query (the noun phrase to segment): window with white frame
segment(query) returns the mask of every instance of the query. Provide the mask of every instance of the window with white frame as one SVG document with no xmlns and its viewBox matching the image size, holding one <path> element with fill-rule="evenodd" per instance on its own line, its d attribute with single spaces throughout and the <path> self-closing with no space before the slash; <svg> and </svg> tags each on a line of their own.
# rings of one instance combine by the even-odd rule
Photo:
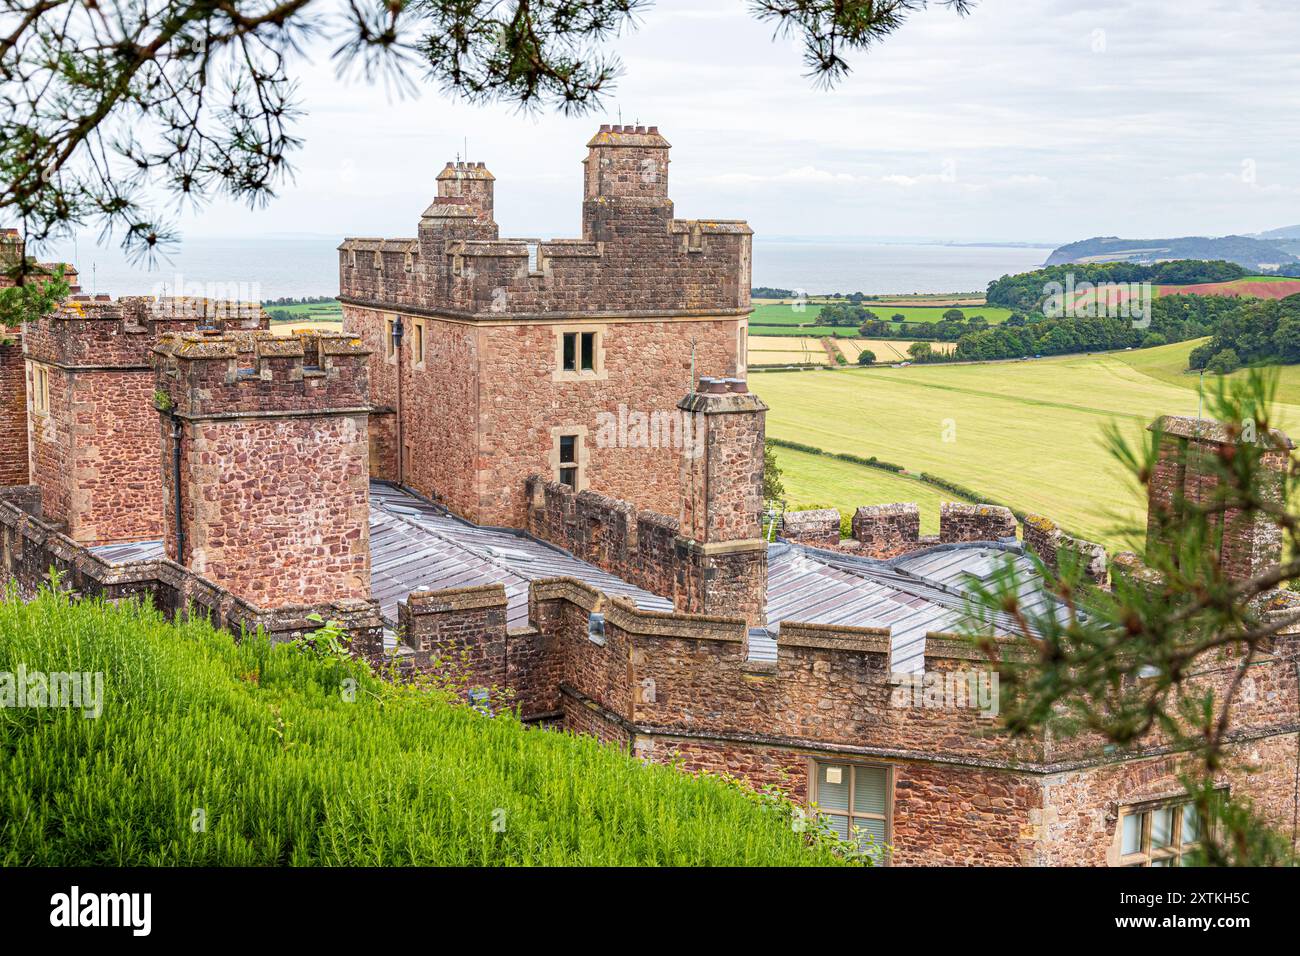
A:
<svg viewBox="0 0 1300 956">
<path fill-rule="evenodd" d="M 885 849 L 890 838 L 890 797 L 891 775 L 888 767 L 817 760 L 813 762 L 812 803 L 842 839 L 856 839 L 865 848 Z"/>
</svg>

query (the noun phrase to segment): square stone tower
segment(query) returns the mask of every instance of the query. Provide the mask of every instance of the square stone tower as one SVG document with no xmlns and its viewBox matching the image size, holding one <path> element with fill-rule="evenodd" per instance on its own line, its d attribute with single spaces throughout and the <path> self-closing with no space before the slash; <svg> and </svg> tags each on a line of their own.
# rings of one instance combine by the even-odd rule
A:
<svg viewBox="0 0 1300 956">
<path fill-rule="evenodd" d="M 501 238 L 494 217 L 494 177 L 482 163 L 448 163 L 437 176 L 437 195 L 421 216 L 412 239 L 347 239 L 340 247 L 340 284 L 345 330 L 360 336 L 372 352 L 372 474 L 412 487 L 479 523 L 520 527 L 527 523 L 526 478 L 534 473 L 670 514 L 677 510 L 679 448 L 657 428 L 638 425 L 676 420 L 678 398 L 693 387 L 694 368 L 706 368 L 743 378 L 750 298 L 751 229 L 740 220 L 677 220 L 668 192 L 669 143 L 655 127 L 605 126 L 586 144 L 580 239 Z"/>
<path fill-rule="evenodd" d="M 1191 506 L 1213 503 L 1219 478 L 1212 463 L 1223 460 L 1239 440 L 1221 422 L 1177 416 L 1163 416 L 1149 427 L 1160 434 L 1157 462 L 1149 484 L 1147 551 L 1170 546 L 1171 531 Z M 1260 515 L 1249 517 L 1235 510 L 1210 517 L 1211 542 L 1225 577 L 1234 580 L 1246 580 L 1279 563 L 1282 555 L 1282 531 L 1275 523 Z M 1257 437 L 1263 448 L 1264 481 L 1260 492 L 1280 504 L 1285 504 L 1285 474 L 1294 444 L 1289 437 L 1276 429 Z"/>
<path fill-rule="evenodd" d="M 370 598 L 370 578 L 367 448 L 368 392 L 368 352 L 357 338 L 341 334 L 303 333 L 291 339 L 266 332 L 215 332 L 164 335 L 153 352 L 157 395 L 154 415 L 155 475 L 160 428 L 163 507 L 167 556 L 263 609 Z"/>
<path fill-rule="evenodd" d="M 27 324 L 23 336 L 32 482 L 41 488 L 46 519 L 63 524 L 72 539 L 87 545 L 159 539 L 162 534 L 162 497 L 158 482 L 157 421 L 153 406 L 154 378 L 150 353 L 159 336 L 200 327 L 265 328 L 268 320 L 259 305 L 186 298 L 161 299 L 72 296 L 50 316 Z"/>
<path fill-rule="evenodd" d="M 766 405 L 748 390 L 744 380 L 702 378 L 698 390 L 686 396 L 678 407 L 690 417 L 693 447 L 680 458 L 681 505 L 678 545 L 685 558 L 683 577 L 678 593 L 678 610 L 700 614 L 745 617 L 750 628 L 766 624 L 767 546 L 761 531 Z"/>
</svg>

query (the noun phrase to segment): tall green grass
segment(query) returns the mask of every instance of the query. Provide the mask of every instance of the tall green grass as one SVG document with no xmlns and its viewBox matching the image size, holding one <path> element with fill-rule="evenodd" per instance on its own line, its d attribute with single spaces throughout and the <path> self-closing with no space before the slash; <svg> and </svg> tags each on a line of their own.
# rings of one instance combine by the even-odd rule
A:
<svg viewBox="0 0 1300 956">
<path fill-rule="evenodd" d="M 9 865 L 814 865 L 840 862 L 831 850 L 792 828 L 789 807 L 718 778 L 690 776 L 668 767 L 648 766 L 594 740 L 522 726 L 511 714 L 489 718 L 428 691 L 379 680 L 358 662 L 320 659 L 296 648 L 251 637 L 239 642 L 201 622 L 171 623 L 149 606 L 76 602 L 49 591 L 30 603 L 0 598 L 0 670 L 104 672 L 104 712 L 96 720 L 62 709 L 0 709 L 0 862 Z"/>
</svg>

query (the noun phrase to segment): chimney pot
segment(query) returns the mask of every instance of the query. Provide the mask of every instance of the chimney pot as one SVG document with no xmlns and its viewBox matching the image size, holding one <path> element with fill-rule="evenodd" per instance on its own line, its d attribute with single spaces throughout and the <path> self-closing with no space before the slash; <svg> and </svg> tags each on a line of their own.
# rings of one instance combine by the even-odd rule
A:
<svg viewBox="0 0 1300 956">
<path fill-rule="evenodd" d="M 600 132 L 610 132 L 611 128 L 611 125 L 607 123 L 601 124 L 600 128 Z"/>
<path fill-rule="evenodd" d="M 637 125 L 634 131 L 638 134 L 645 134 L 646 130 L 646 127 L 642 125 Z"/>
</svg>

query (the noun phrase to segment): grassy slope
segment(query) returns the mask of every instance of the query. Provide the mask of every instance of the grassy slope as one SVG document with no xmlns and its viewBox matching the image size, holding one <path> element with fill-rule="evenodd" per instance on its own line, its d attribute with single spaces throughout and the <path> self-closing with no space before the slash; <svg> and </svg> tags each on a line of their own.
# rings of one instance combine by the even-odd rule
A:
<svg viewBox="0 0 1300 956">
<path fill-rule="evenodd" d="M 1069 528 L 1114 547 L 1125 543 L 1118 529 L 1135 524 L 1145 508 L 1131 481 L 1105 450 L 1103 439 L 1107 423 L 1115 422 L 1128 436 L 1138 436 L 1157 414 L 1197 414 L 1196 377 L 1177 373 L 1194 342 L 1106 355 L 1064 357 L 1026 362 L 840 371 L 835 373 L 755 374 L 752 387 L 772 407 L 767 420 L 770 435 L 827 449 L 879 457 L 918 471 L 929 471 L 994 498 L 1048 515 Z M 1284 370 L 1277 419 L 1281 427 L 1300 434 L 1300 368 Z M 944 427 L 949 421 L 955 430 L 955 441 L 943 442 Z"/>
<path fill-rule="evenodd" d="M 240 644 L 199 622 L 174 627 L 149 608 L 76 604 L 48 593 L 29 605 L 0 599 L 0 671 L 99 671 L 105 673 L 105 706 L 98 720 L 56 709 L 0 709 L 0 861 L 8 865 L 220 865 L 811 864 L 835 862 L 826 850 L 811 849 L 778 811 L 761 806 L 733 784 L 639 763 L 617 749 L 571 735 L 524 728 L 510 716 L 490 719 L 423 691 L 379 682 L 354 663 L 321 662 L 293 648 L 250 639 Z M 339 688 L 349 675 L 358 681 L 355 702 L 345 702 Z M 192 827 L 196 807 L 206 810 L 206 833 Z"/>
<path fill-rule="evenodd" d="M 782 468 L 787 502 L 792 510 L 822 505 L 838 508 L 842 516 L 851 515 L 858 506 L 877 503 L 916 502 L 921 508 L 921 530 L 923 534 L 938 533 L 939 504 L 954 497 L 918 480 L 886 471 L 826 457 L 779 447 L 774 449 L 778 465 Z"/>
</svg>

